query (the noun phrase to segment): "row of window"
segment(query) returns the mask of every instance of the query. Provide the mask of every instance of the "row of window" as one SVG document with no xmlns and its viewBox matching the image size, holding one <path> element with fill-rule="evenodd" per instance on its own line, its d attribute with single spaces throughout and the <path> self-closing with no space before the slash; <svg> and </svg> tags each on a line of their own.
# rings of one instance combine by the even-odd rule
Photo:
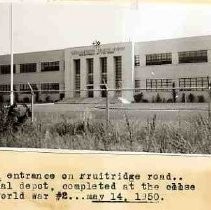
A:
<svg viewBox="0 0 211 210">
<path fill-rule="evenodd" d="M 60 69 L 60 62 L 58 61 L 54 61 L 56 62 L 42 62 L 41 65 L 41 72 L 52 71 L 59 71 Z M 37 70 L 37 63 L 27 63 L 25 64 L 20 64 L 20 73 L 29 73 L 36 72 Z M 10 65 L 0 65 L 0 74 L 10 74 L 11 68 L 10 70 Z M 14 65 L 13 70 L 14 73 L 16 73 L 16 65 Z"/>
<path fill-rule="evenodd" d="M 178 55 L 178 59 L 179 63 L 195 63 L 208 62 L 208 59 L 207 50 L 200 50 L 196 51 L 189 51 L 179 52 Z M 172 64 L 172 53 L 159 53 L 155 54 L 147 54 L 146 57 L 146 65 L 159 65 L 168 64 Z M 136 66 L 140 66 L 140 57 L 139 55 L 135 55 L 134 60 L 134 65 Z"/>
<path fill-rule="evenodd" d="M 209 77 L 197 77 L 193 78 L 179 78 L 179 85 L 180 91 L 201 91 L 208 87 L 209 85 Z M 174 86 L 174 83 L 172 79 L 146 79 L 146 89 L 149 91 L 158 91 L 156 90 L 162 91 L 171 91 Z M 139 92 L 141 91 L 137 89 L 141 87 L 140 80 L 135 80 L 135 88 L 136 88 L 135 92 Z M 163 87 L 163 90 L 162 89 Z"/>
<path fill-rule="evenodd" d="M 58 92 L 59 90 L 59 83 L 42 83 L 41 86 L 41 90 L 43 91 L 47 91 L 55 93 L 54 91 Z M 30 88 L 28 84 L 19 84 L 20 90 L 21 91 L 30 91 Z M 2 84 L 4 85 L 0 85 L 0 91 L 10 91 L 10 85 L 8 84 Z M 34 91 L 38 90 L 37 84 L 31 84 L 32 88 Z M 15 85 L 14 88 L 15 90 Z"/>
<path fill-rule="evenodd" d="M 94 90 L 93 92 L 94 86 L 94 59 L 92 58 L 87 58 L 86 61 L 86 71 L 87 77 L 86 86 L 88 90 L 87 95 L 89 97 L 94 97 Z M 106 97 L 106 93 L 107 75 L 107 57 L 101 57 L 100 60 L 100 79 L 101 83 L 100 88 L 102 89 L 101 94 L 102 97 Z M 122 74 L 122 57 L 120 56 L 114 56 L 115 79 L 115 87 L 117 88 L 121 88 Z M 74 74 L 75 82 L 74 86 L 75 90 L 75 97 L 80 97 L 80 86 L 81 88 L 80 79 L 80 75 L 81 71 L 80 70 L 81 67 L 80 63 L 80 59 L 76 59 L 73 61 L 74 65 Z"/>
</svg>

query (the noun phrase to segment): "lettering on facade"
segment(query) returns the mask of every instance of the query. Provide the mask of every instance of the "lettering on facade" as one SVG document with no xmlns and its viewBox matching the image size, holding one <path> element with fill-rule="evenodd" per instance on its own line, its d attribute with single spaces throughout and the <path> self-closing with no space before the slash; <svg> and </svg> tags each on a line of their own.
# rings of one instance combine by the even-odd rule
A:
<svg viewBox="0 0 211 210">
<path fill-rule="evenodd" d="M 70 53 L 73 55 L 85 56 L 92 55 L 98 55 L 113 54 L 116 52 L 122 51 L 125 50 L 125 47 L 114 47 L 112 48 L 98 48 L 94 49 L 82 50 L 75 50 Z"/>
</svg>

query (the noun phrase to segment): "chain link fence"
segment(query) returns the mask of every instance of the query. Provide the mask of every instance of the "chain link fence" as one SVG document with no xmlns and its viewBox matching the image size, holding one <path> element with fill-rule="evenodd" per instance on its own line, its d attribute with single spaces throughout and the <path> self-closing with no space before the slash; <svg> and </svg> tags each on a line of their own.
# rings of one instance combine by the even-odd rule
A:
<svg viewBox="0 0 211 210">
<path fill-rule="evenodd" d="M 126 115 L 130 118 L 141 119 L 147 112 L 157 114 L 160 112 L 164 112 L 167 117 L 171 111 L 177 112 L 186 111 L 207 113 L 210 118 L 211 114 L 211 91 L 210 86 L 206 88 L 204 87 L 183 87 L 182 89 L 177 87 L 167 88 L 157 88 L 145 89 L 141 88 L 121 89 L 109 89 L 105 86 L 101 87 L 101 89 L 83 89 L 71 91 L 72 90 L 35 90 L 29 85 L 30 89 L 26 91 L 13 91 L 15 103 L 19 104 L 24 103 L 31 107 L 32 115 L 32 122 L 34 119 L 34 112 L 39 112 L 44 106 L 47 113 L 52 111 L 57 112 L 62 111 L 73 112 L 78 111 L 82 113 L 87 112 L 87 110 L 91 111 L 96 118 L 104 119 L 107 123 L 111 120 L 120 119 Z M 0 91 L 0 103 L 9 105 L 11 91 Z M 58 109 L 53 107 L 61 107 Z"/>
</svg>

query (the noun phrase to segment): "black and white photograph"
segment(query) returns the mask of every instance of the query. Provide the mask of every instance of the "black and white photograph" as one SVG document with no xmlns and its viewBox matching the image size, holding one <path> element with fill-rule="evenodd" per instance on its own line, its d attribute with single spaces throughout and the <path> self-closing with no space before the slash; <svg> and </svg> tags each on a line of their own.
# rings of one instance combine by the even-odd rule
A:
<svg viewBox="0 0 211 210">
<path fill-rule="evenodd" d="M 0 147 L 60 149 L 98 151 L 113 151 L 192 154 L 211 154 L 211 3 L 200 1 L 151 1 L 139 0 L 117 1 L 64 1 L 54 0 L 42 1 L 42 0 L 0 1 Z"/>
</svg>

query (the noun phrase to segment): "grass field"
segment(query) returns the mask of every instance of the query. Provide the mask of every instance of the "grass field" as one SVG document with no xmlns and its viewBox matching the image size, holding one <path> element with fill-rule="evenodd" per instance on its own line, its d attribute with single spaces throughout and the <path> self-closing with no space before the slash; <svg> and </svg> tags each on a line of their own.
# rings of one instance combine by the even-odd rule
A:
<svg viewBox="0 0 211 210">
<path fill-rule="evenodd" d="M 122 116 L 117 120 L 111 113 L 111 121 L 107 126 L 105 119 L 105 110 L 94 111 L 93 107 L 87 108 L 83 111 L 79 106 L 75 105 L 75 109 L 58 111 L 62 107 L 51 107 L 46 105 L 39 112 L 35 106 L 35 120 L 33 124 L 29 121 L 16 129 L 9 127 L 2 129 L 4 125 L 4 119 L 1 119 L 0 146 L 5 147 L 22 147 L 39 148 L 70 149 L 83 150 L 128 151 L 171 153 L 186 153 L 211 154 L 211 123 L 206 111 L 201 111 L 197 112 L 193 110 L 194 114 L 188 115 L 184 118 L 180 117 L 174 120 L 169 121 L 158 119 L 159 111 L 151 112 L 149 116 L 145 119 L 139 118 L 131 118 L 126 111 L 121 110 L 117 116 Z M 50 109 L 57 109 L 57 111 L 53 111 Z M 100 114 L 97 118 L 96 115 Z"/>
</svg>

